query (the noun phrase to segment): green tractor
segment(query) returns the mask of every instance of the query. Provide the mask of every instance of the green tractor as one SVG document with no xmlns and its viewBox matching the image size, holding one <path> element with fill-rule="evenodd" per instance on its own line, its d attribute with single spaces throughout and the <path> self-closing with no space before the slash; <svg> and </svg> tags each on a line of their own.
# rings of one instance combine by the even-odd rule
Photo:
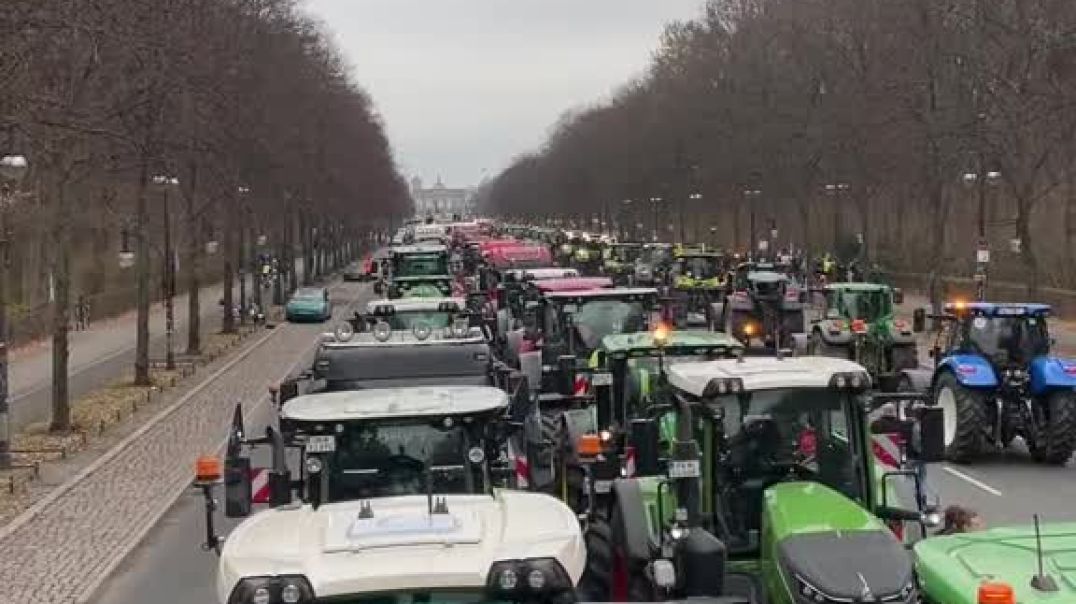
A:
<svg viewBox="0 0 1076 604">
<path fill-rule="evenodd" d="M 452 277 L 449 267 L 449 250 L 442 244 L 418 244 L 392 247 L 390 251 L 390 275 L 386 282 L 375 283 L 375 292 L 391 299 L 400 298 L 440 298 L 452 295 Z"/>
<path fill-rule="evenodd" d="M 678 247 L 674 253 L 674 262 L 671 270 L 670 293 L 673 303 L 674 318 L 678 327 L 684 327 L 690 324 L 705 324 L 712 329 L 719 317 L 726 288 L 728 269 L 726 256 L 722 253 L 704 248 L 686 248 Z"/>
<path fill-rule="evenodd" d="M 629 429 L 634 419 L 644 417 L 656 394 L 664 384 L 664 367 L 670 363 L 730 358 L 744 351 L 741 343 L 722 333 L 695 331 L 670 331 L 660 324 L 655 330 L 606 336 L 592 353 L 586 371 L 589 375 L 588 405 L 568 409 L 558 418 L 554 458 L 555 494 L 583 515 L 601 508 L 615 478 L 633 474 L 634 450 L 628 447 Z M 580 440 L 588 435 L 598 435 L 601 452 L 597 457 L 580 451 Z"/>
<path fill-rule="evenodd" d="M 902 290 L 878 283 L 837 283 L 824 286 L 825 301 L 821 316 L 812 325 L 809 343 L 811 354 L 848 359 L 865 366 L 883 391 L 894 391 L 911 382 L 903 378 L 906 371 L 919 369 L 919 363 L 916 342 L 912 323 L 895 317 L 895 307 L 903 302 Z"/>
<path fill-rule="evenodd" d="M 914 525 L 922 537 L 937 515 L 922 508 L 922 489 L 916 472 L 879 463 L 870 416 L 875 409 L 908 395 L 867 395 L 872 380 L 863 367 L 846 360 L 812 357 L 742 358 L 672 365 L 667 371 L 669 386 L 665 400 L 652 405 L 646 416 L 632 421 L 628 446 L 635 448 L 636 476 L 614 480 L 604 509 L 591 515 L 587 532 L 588 566 L 581 583 L 582 595 L 592 600 L 653 601 L 706 597 L 722 602 L 784 604 L 886 602 L 910 604 L 919 600 L 912 558 L 894 529 Z M 917 449 L 920 462 L 942 458 L 941 417 L 927 409 L 916 421 L 922 444 Z"/>
<path fill-rule="evenodd" d="M 1072 551 L 1076 550 L 1076 523 L 1050 523 L 1040 527 L 1037 515 L 1032 525 L 1003 527 L 977 532 L 935 537 L 919 542 L 914 548 L 916 569 L 923 601 L 929 604 L 1016 604 L 1076 602 L 1076 586 L 1072 572 Z"/>
</svg>

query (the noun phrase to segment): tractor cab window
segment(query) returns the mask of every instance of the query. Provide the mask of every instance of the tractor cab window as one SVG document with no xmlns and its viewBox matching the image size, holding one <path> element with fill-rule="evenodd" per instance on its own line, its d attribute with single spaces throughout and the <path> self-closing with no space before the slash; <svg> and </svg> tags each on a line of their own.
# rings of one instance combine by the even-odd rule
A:
<svg viewBox="0 0 1076 604">
<path fill-rule="evenodd" d="M 842 314 L 852 319 L 859 319 L 869 322 L 873 322 L 892 314 L 892 300 L 888 291 L 882 290 L 873 291 L 845 292 L 841 295 Z"/>
<path fill-rule="evenodd" d="M 635 301 L 631 302 L 619 300 L 590 300 L 580 304 L 573 318 L 574 334 L 583 349 L 594 350 L 605 336 L 643 331 L 647 328 L 648 310 L 642 302 Z"/>
<path fill-rule="evenodd" d="M 394 331 L 401 330 L 409 331 L 418 326 L 423 325 L 433 329 L 442 329 L 450 326 L 454 315 L 453 313 L 434 311 L 415 311 L 397 312 L 386 318 L 386 320 Z"/>
<path fill-rule="evenodd" d="M 683 257 L 678 263 L 678 272 L 682 275 L 689 276 L 698 279 L 710 279 L 718 276 L 719 270 L 715 259 L 707 257 Z"/>
<path fill-rule="evenodd" d="M 994 361 L 999 366 L 1014 364 L 1024 365 L 1035 357 L 1049 352 L 1049 337 L 1045 320 L 1039 317 L 986 317 L 978 316 L 970 319 L 967 333 L 968 343 L 974 352 L 980 353 Z"/>
<path fill-rule="evenodd" d="M 433 276 L 449 274 L 447 256 L 440 254 L 409 254 L 399 256 L 395 259 L 394 274 L 400 276 Z"/>
<path fill-rule="evenodd" d="M 345 430 L 336 434 L 336 449 L 327 460 L 329 502 L 426 493 L 428 485 L 437 494 L 472 493 L 480 477 L 468 462 L 468 452 L 472 445 L 470 436 L 460 422 L 398 421 L 356 422 L 341 424 Z"/>
<path fill-rule="evenodd" d="M 860 445 L 848 436 L 854 400 L 846 393 L 826 388 L 813 389 L 777 389 L 720 397 L 713 402 L 723 409 L 724 452 L 719 463 L 718 493 L 729 532 L 727 543 L 732 551 L 750 551 L 758 548 L 763 496 L 767 488 L 781 481 L 810 481 L 822 483 L 856 500 L 866 501 L 862 479 L 856 468 Z"/>
</svg>

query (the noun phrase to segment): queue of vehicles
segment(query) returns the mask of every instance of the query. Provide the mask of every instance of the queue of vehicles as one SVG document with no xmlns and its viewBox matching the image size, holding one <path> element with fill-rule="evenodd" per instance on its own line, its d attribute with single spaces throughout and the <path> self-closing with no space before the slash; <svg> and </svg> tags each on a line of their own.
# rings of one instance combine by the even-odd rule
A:
<svg viewBox="0 0 1076 604">
<path fill-rule="evenodd" d="M 955 304 L 946 307 L 931 367 L 919 364 L 915 340 L 928 318 L 920 311 L 910 323 L 894 316 L 902 293 L 886 284 L 832 283 L 814 287 L 789 263 L 746 259 L 710 249 L 616 242 L 604 235 L 483 222 L 418 222 L 401 229 L 391 247 L 368 256 L 349 278 L 374 281 L 379 298 L 323 335 L 310 369 L 274 388 L 278 420 L 262 435 L 249 434 L 237 406 L 224 462 L 200 459 L 196 484 L 206 496 L 207 546 L 220 554 L 217 588 L 220 604 L 645 601 L 688 600 L 714 604 L 869 603 L 1002 604 L 1064 600 L 1076 590 L 1059 549 L 1076 540 L 1071 527 L 1052 524 L 935 538 L 939 503 L 927 497 L 924 466 L 947 458 L 962 462 L 1021 437 L 1039 462 L 1059 464 L 1071 457 L 1076 431 L 1076 362 L 1050 357 L 1044 305 Z M 224 539 L 215 532 L 216 492 L 222 485 L 225 516 L 246 519 Z M 288 319 L 323 318 L 299 303 Z M 269 449 L 267 468 L 255 467 L 257 448 Z M 824 298 L 818 317 L 811 314 L 814 293 Z M 988 562 L 969 565 L 970 554 Z"/>
</svg>

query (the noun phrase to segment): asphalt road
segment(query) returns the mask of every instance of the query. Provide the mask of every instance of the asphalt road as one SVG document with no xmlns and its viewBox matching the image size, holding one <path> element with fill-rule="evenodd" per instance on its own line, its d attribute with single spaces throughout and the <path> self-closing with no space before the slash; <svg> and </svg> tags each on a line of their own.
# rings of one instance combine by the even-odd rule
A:
<svg viewBox="0 0 1076 604">
<path fill-rule="evenodd" d="M 167 602 L 171 604 L 208 604 L 216 601 L 214 584 L 218 559 L 216 555 L 201 548 L 205 535 L 204 506 L 201 494 L 193 489 L 178 500 L 149 535 L 101 588 L 93 601 L 102 604 L 144 604 L 150 602 Z M 346 308 L 349 303 L 363 304 L 374 296 L 369 285 L 346 283 L 338 286 L 332 291 L 335 320 L 350 315 Z M 247 434 L 261 434 L 274 416 L 270 401 L 266 396 L 253 413 L 246 413 Z M 325 329 L 296 329 L 286 335 L 294 340 L 295 348 L 311 347 L 314 343 L 311 338 Z M 216 515 L 218 533 L 225 536 L 237 522 L 224 519 L 222 512 Z M 252 461 L 255 466 L 265 466 L 270 462 L 266 448 L 253 452 Z M 295 366 L 296 373 L 312 364 L 311 354 Z M 221 439 L 227 435 L 227 426 L 221 426 Z"/>
</svg>

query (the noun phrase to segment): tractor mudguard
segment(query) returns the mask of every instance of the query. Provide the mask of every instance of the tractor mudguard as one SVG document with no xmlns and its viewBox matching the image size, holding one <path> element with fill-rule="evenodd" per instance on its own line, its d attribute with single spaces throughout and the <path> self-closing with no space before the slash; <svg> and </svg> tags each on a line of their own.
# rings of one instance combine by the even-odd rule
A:
<svg viewBox="0 0 1076 604">
<path fill-rule="evenodd" d="M 1033 395 L 1039 396 L 1051 390 L 1076 388 L 1076 360 L 1062 359 L 1044 356 L 1033 359 L 1029 365 L 1030 387 Z"/>
<path fill-rule="evenodd" d="M 622 526 L 613 528 L 614 531 L 623 531 L 622 539 L 628 558 L 637 561 L 649 561 L 651 557 L 651 519 L 647 507 L 646 495 L 642 488 L 642 479 L 619 479 L 614 482 L 612 490 L 613 494 L 613 505 L 618 508 Z"/>
<path fill-rule="evenodd" d="M 927 392 L 931 390 L 934 373 L 932 369 L 917 368 L 915 369 L 905 369 L 900 372 L 901 376 L 907 378 L 907 382 L 911 384 L 913 391 L 918 392 Z"/>
<path fill-rule="evenodd" d="M 833 334 L 828 328 L 829 319 L 821 322 L 816 322 L 813 329 L 819 333 L 824 343 L 830 346 L 839 347 L 845 347 L 851 345 L 853 338 L 852 331 L 844 330 L 837 334 Z"/>
<path fill-rule="evenodd" d="M 944 369 L 951 372 L 962 386 L 977 388 L 996 388 L 999 383 L 994 369 L 988 361 L 980 355 L 968 354 L 956 354 L 945 357 L 939 364 L 935 375 L 940 375 Z"/>
<path fill-rule="evenodd" d="M 566 451 L 568 454 L 567 459 L 572 462 L 577 462 L 575 448 L 575 444 L 579 436 L 589 433 L 596 433 L 598 429 L 594 410 L 591 406 L 590 408 L 574 409 L 565 410 L 561 415 L 562 419 L 569 441 L 570 451 Z"/>
</svg>

